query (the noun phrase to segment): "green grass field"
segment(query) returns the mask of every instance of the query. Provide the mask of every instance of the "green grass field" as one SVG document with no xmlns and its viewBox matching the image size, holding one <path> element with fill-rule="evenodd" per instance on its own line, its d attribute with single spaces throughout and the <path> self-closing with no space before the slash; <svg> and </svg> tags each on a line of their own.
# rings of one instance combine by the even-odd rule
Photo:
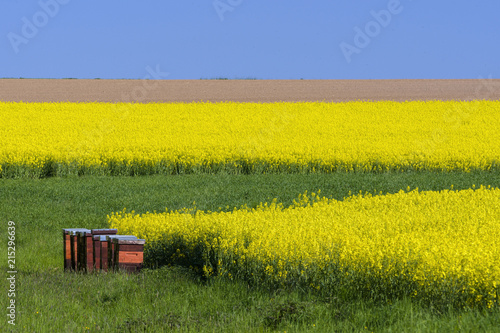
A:
<svg viewBox="0 0 500 333">
<path fill-rule="evenodd" d="M 192 207 L 203 210 L 227 210 L 247 204 L 250 208 L 274 198 L 288 206 L 300 193 L 321 191 L 323 196 L 341 199 L 350 193 L 367 192 L 393 193 L 408 187 L 423 190 L 460 189 L 483 185 L 500 186 L 500 174 L 491 172 L 457 173 L 407 173 L 300 175 L 205 175 L 118 177 L 79 177 L 34 179 L 0 179 L 0 218 L 3 226 L 0 230 L 0 247 L 5 256 L 0 265 L 2 272 L 7 272 L 7 221 L 16 222 L 16 327 L 2 321 L 0 332 L 160 332 L 164 331 L 195 332 L 252 332 L 269 331 L 304 332 L 309 331 L 332 332 L 399 332 L 500 331 L 500 310 L 454 309 L 433 309 L 405 299 L 389 304 L 376 304 L 369 300 L 339 299 L 336 295 L 320 296 L 295 291 L 267 290 L 241 282 L 231 282 L 215 279 L 206 281 L 183 267 L 166 267 L 144 270 L 138 274 L 113 273 L 79 274 L 63 272 L 62 238 L 61 229 L 75 227 L 106 228 L 106 214 L 126 208 L 140 213 L 148 211 Z M 6 279 L 2 278 L 2 289 L 7 295 L 8 285 Z M 2 295 L 2 307 L 6 313 L 8 298 Z"/>
</svg>

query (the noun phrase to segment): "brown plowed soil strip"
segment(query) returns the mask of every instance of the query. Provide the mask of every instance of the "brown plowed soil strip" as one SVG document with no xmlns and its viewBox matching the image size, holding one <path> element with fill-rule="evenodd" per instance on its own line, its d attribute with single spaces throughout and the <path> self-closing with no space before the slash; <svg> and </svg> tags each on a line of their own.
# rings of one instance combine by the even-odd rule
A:
<svg viewBox="0 0 500 333">
<path fill-rule="evenodd" d="M 415 100 L 474 100 L 479 99 L 500 100 L 500 79 L 454 80 L 149 80 L 102 80 L 68 79 L 0 79 L 0 101 L 49 102 L 63 101 L 80 102 L 178 102 L 209 101 L 213 102 L 226 101 L 256 102 L 297 101 L 331 101 L 336 102 L 358 100 L 392 100 L 396 101 Z"/>
</svg>

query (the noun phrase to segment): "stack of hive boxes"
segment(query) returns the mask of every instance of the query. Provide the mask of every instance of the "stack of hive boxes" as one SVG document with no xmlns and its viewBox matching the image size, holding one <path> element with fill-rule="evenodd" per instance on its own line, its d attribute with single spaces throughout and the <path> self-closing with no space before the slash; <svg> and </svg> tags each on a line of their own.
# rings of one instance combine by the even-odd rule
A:
<svg viewBox="0 0 500 333">
<path fill-rule="evenodd" d="M 143 253 L 145 241 L 132 235 L 117 235 L 117 229 L 95 229 L 69 228 L 63 230 L 64 270 L 84 271 L 89 272 L 95 270 L 101 270 L 105 271 L 112 270 L 124 269 L 130 272 L 137 272 L 143 267 Z"/>
</svg>

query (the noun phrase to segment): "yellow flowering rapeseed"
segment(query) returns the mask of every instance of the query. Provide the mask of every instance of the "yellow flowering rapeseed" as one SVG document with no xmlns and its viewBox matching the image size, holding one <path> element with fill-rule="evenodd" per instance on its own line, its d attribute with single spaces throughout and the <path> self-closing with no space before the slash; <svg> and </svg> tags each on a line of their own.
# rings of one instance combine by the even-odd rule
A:
<svg viewBox="0 0 500 333">
<path fill-rule="evenodd" d="M 414 170 L 498 170 L 500 161 L 500 101 L 459 101 L 395 102 L 316 103 L 160 103 L 156 104 L 56 103 L 0 103 L 0 177 L 36 177 L 73 174 L 165 174 L 226 171 L 232 173 L 365 171 Z"/>
<path fill-rule="evenodd" d="M 244 207 L 230 212 L 208 212 L 184 210 L 139 215 L 124 211 L 108 216 L 109 226 L 124 234 L 133 234 L 146 239 L 148 246 L 161 250 L 157 254 L 164 256 L 165 263 L 183 263 L 201 268 L 206 276 L 217 275 L 245 278 L 259 284 L 287 286 L 299 285 L 329 292 L 350 291 L 352 295 L 365 295 L 372 298 L 397 297 L 405 295 L 430 301 L 439 300 L 459 305 L 473 305 L 482 304 L 490 307 L 497 304 L 500 279 L 500 189 L 482 187 L 478 189 L 419 192 L 415 190 L 384 195 L 354 195 L 341 201 L 304 195 L 290 207 L 286 208 L 275 202 L 250 209 Z"/>
</svg>

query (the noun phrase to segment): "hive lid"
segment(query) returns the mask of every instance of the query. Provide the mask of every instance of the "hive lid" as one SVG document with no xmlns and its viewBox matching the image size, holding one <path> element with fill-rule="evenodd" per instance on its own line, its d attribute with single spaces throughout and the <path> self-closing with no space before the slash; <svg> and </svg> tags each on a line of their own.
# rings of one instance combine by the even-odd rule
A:
<svg viewBox="0 0 500 333">
<path fill-rule="evenodd" d="M 114 238 L 113 241 L 114 243 L 122 245 L 143 245 L 145 244 L 145 240 L 143 239 L 134 239 L 136 240 L 130 239 L 126 239 Z"/>
<path fill-rule="evenodd" d="M 107 240 L 116 238 L 123 239 L 137 239 L 137 237 L 133 235 L 106 235 L 106 238 Z"/>
<path fill-rule="evenodd" d="M 90 230 L 89 229 L 81 228 L 63 228 L 63 232 L 66 233 L 73 234 L 73 235 L 79 232 L 90 232 Z"/>
<path fill-rule="evenodd" d="M 91 232 L 94 235 L 112 235 L 117 234 L 117 229 L 92 229 Z"/>
</svg>

